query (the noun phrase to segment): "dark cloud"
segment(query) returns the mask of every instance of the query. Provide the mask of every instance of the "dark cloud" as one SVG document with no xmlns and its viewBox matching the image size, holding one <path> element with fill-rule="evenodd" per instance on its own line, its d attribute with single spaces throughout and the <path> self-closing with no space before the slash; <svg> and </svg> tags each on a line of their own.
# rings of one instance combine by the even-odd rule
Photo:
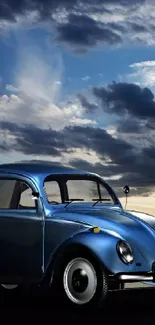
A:
<svg viewBox="0 0 155 325">
<path fill-rule="evenodd" d="M 107 43 L 112 45 L 114 44 L 118 44 L 122 42 L 120 35 L 118 34 L 113 30 L 109 28 L 104 24 L 99 23 L 93 19 L 85 15 L 84 14 L 80 16 L 75 14 L 70 14 L 68 18 L 68 22 L 62 24 L 58 26 L 57 31 L 58 33 L 57 40 L 60 41 L 66 42 L 73 45 L 73 46 L 90 47 L 94 46 L 98 44 L 98 42 Z"/>
<path fill-rule="evenodd" d="M 16 15 L 21 15 L 25 14 L 30 11 L 35 10 L 39 13 L 41 17 L 46 17 L 50 13 L 54 12 L 57 8 L 63 9 L 64 8 L 70 10 L 73 8 L 80 6 L 88 6 L 92 7 L 95 5 L 100 5 L 101 8 L 104 4 L 111 3 L 113 4 L 118 3 L 118 0 L 64 0 L 28 0 L 30 1 L 24 0 L 0 0 L 0 18 L 2 19 L 6 19 L 10 20 L 15 19 Z M 145 0 L 120 0 L 119 3 L 123 5 L 127 5 L 129 6 L 136 3 L 141 4 L 145 2 Z"/>
<path fill-rule="evenodd" d="M 12 149 L 11 144 L 8 144 L 7 141 L 1 141 L 0 144 L 0 151 L 1 153 L 5 153 L 5 154 Z"/>
<path fill-rule="evenodd" d="M 0 122 L 0 126 L 1 130 L 6 130 L 15 137 L 14 144 L 11 143 L 13 149 L 28 155 L 36 154 L 39 155 L 46 155 L 52 158 L 52 156 L 60 156 L 62 153 L 69 152 L 75 148 L 83 148 L 86 150 L 94 150 L 98 155 L 103 163 L 109 159 L 110 161 L 107 166 L 102 167 L 102 164 L 96 164 L 94 172 L 95 171 L 100 174 L 108 177 L 113 175 L 122 174 L 124 175 L 130 171 L 131 167 L 136 161 L 133 150 L 133 146 L 122 140 L 115 139 L 104 130 L 88 127 L 82 127 L 78 126 L 65 128 L 63 131 L 44 130 L 38 128 L 31 125 L 19 126 L 12 123 L 4 122 Z M 73 167 L 77 167 L 94 171 L 87 162 L 82 167 L 82 163 L 77 160 L 70 163 Z M 9 148 L 9 139 L 7 147 Z"/>
<path fill-rule="evenodd" d="M 107 27 L 110 29 L 120 32 L 124 32 L 123 33 L 126 31 L 127 27 L 119 24 L 120 23 L 107 23 Z"/>
<path fill-rule="evenodd" d="M 31 125 L 20 126 L 12 123 L 1 121 L 0 124 L 1 131 L 7 130 L 9 134 L 14 136 L 14 142 L 6 139 L 5 143 L 0 144 L 1 152 L 5 149 L 9 151 L 13 149 L 14 150 L 29 155 L 47 155 L 51 159 L 54 157 L 60 157 L 64 153 L 71 153 L 73 149 L 78 148 L 84 149 L 89 152 L 91 157 L 91 150 L 95 151 L 98 155 L 100 157 L 101 163 L 92 164 L 87 161 L 83 160 L 81 154 L 81 159 L 74 159 L 70 162 L 72 167 L 88 170 L 99 174 L 105 177 L 120 175 L 121 179 L 111 180 L 110 182 L 115 188 L 122 187 L 126 184 L 130 186 L 141 187 L 141 193 L 145 192 L 144 186 L 149 188 L 155 186 L 155 147 L 145 148 L 141 149 L 141 151 L 136 151 L 133 145 L 128 143 L 124 140 L 116 139 L 114 138 L 104 130 L 99 128 L 84 127 L 80 126 L 68 127 L 61 131 L 55 131 L 51 129 L 44 130 Z"/>
<path fill-rule="evenodd" d="M 52 162 L 49 160 L 42 160 L 38 159 L 38 160 L 33 159 L 31 160 L 24 160 L 16 161 L 16 163 L 20 163 L 24 164 L 22 163 L 27 164 L 27 163 L 30 164 L 41 164 L 48 165 L 53 166 L 51 165 L 56 166 L 62 166 L 62 163 L 58 162 Z"/>
<path fill-rule="evenodd" d="M 132 134 L 136 133 L 134 134 L 144 134 L 145 131 L 146 133 L 147 128 L 146 130 L 147 124 L 141 124 L 139 120 L 132 119 L 126 118 L 128 119 L 123 119 L 118 121 L 117 132 L 119 133 Z"/>
<path fill-rule="evenodd" d="M 104 159 L 104 157 L 110 157 L 111 160 L 118 161 L 124 157 L 125 160 L 126 158 L 132 156 L 132 154 L 133 146 L 122 140 L 116 139 L 114 138 L 104 130 L 99 128 L 97 128 L 76 126 L 74 127 L 66 128 L 63 132 L 64 138 L 68 144 L 68 147 L 71 148 L 73 147 L 76 148 L 80 147 L 81 148 L 91 149 L 97 152 L 97 154 L 102 158 L 100 159 Z M 123 151 L 123 156 L 122 154 Z"/>
<path fill-rule="evenodd" d="M 143 149 L 143 153 L 148 157 L 151 158 L 153 163 L 154 163 L 155 157 L 155 147 L 154 146 L 150 146 L 152 147 L 146 148 Z"/>
<path fill-rule="evenodd" d="M 42 154 L 54 156 L 58 156 L 60 155 L 59 148 L 63 147 L 63 138 L 62 136 L 58 137 L 57 132 L 54 131 L 49 129 L 50 130 L 43 130 L 36 127 L 32 125 L 28 125 L 24 127 L 19 126 L 10 122 L 0 122 L 0 126 L 1 130 L 7 130 L 16 137 L 16 140 L 13 145 L 12 149 L 29 155 L 34 154 Z M 6 147 L 9 151 L 11 145 L 6 143 Z"/>
<path fill-rule="evenodd" d="M 0 0 L 0 20 L 6 20 L 16 22 L 18 16 L 25 16 L 32 12 L 36 12 L 35 21 L 37 16 L 39 22 L 47 20 L 52 24 L 54 36 L 51 41 L 61 42 L 71 46 L 71 48 L 77 52 L 85 52 L 92 47 L 102 44 L 117 45 L 121 43 L 129 29 L 130 22 L 121 22 L 123 24 L 111 22 L 104 23 L 104 14 L 115 15 L 115 4 L 120 4 L 120 7 L 128 7 L 130 12 L 132 7 L 143 5 L 146 0 L 71 0 L 6 0 Z M 133 23 L 131 29 L 136 33 L 141 32 L 143 28 L 143 21 L 142 24 Z M 93 13 L 97 15 L 102 13 L 103 16 L 102 23 L 98 20 L 91 18 Z M 62 11 L 66 13 L 65 22 L 62 20 L 58 22 L 58 18 Z M 143 39 L 137 37 L 137 42 L 143 41 Z M 110 8 L 106 6 L 110 4 L 114 5 Z"/>
<path fill-rule="evenodd" d="M 100 163 L 98 163 L 92 164 L 85 160 L 81 159 L 74 159 L 71 161 L 71 165 L 76 168 L 84 170 L 88 170 L 90 172 L 97 173 L 105 177 L 110 177 L 116 175 L 118 172 L 118 166 L 114 165 L 116 164 L 109 163 L 108 165 L 104 165 Z"/>
<path fill-rule="evenodd" d="M 146 125 L 146 127 L 150 130 L 155 130 L 155 118 L 150 118 L 152 119 L 148 118 Z"/>
<path fill-rule="evenodd" d="M 87 114 L 88 113 L 93 113 L 98 107 L 98 105 L 94 103 L 88 101 L 86 97 L 84 95 L 80 94 L 78 94 L 78 99 L 79 99 L 81 104 L 85 110 Z"/>
<path fill-rule="evenodd" d="M 146 26 L 142 24 L 141 25 L 133 22 L 129 24 L 134 32 L 143 33 L 147 31 L 147 26 Z"/>
<path fill-rule="evenodd" d="M 60 155 L 60 152 L 67 152 L 69 148 L 79 148 L 91 149 L 95 151 L 103 158 L 107 156 L 116 161 L 122 157 L 122 151 L 124 159 L 131 155 L 133 147 L 129 144 L 122 140 L 115 139 L 104 130 L 99 128 L 86 127 L 78 126 L 71 127 L 67 127 L 61 131 L 56 131 L 49 129 L 44 130 L 36 127 L 32 125 L 19 126 L 10 122 L 1 121 L 0 126 L 1 130 L 7 130 L 10 134 L 15 136 L 16 138 L 13 148 L 18 151 L 22 152 L 26 154 L 40 154 L 53 155 L 55 156 Z"/>
<path fill-rule="evenodd" d="M 92 89 L 93 93 L 96 97 L 101 103 L 104 111 L 110 114 L 111 113 L 119 115 L 125 115 L 129 114 L 129 115 L 137 117 L 141 119 L 155 118 L 155 105 L 154 96 L 150 89 L 146 88 L 142 88 L 136 84 L 128 83 L 119 83 L 113 82 L 115 83 L 109 84 L 107 88 L 103 87 L 95 87 Z"/>
</svg>

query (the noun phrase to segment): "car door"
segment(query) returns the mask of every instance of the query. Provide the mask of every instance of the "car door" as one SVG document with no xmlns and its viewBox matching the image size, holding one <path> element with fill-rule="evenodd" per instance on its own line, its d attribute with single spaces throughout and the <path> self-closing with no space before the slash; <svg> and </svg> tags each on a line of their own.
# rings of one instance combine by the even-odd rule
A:
<svg viewBox="0 0 155 325">
<path fill-rule="evenodd" d="M 0 283 L 7 281 L 15 283 L 22 281 L 25 279 L 29 281 L 34 281 L 40 279 L 43 273 L 44 268 L 43 261 L 44 256 L 43 247 L 44 215 L 40 197 L 36 197 L 34 201 L 32 198 L 32 194 L 38 191 L 31 179 L 15 175 L 0 175 Z"/>
</svg>

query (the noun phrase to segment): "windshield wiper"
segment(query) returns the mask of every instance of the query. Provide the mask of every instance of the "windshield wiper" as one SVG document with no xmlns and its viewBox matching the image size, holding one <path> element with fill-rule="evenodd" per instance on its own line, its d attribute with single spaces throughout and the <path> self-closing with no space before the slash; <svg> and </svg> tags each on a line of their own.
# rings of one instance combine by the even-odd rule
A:
<svg viewBox="0 0 155 325">
<path fill-rule="evenodd" d="M 70 204 L 75 201 L 84 201 L 84 199 L 70 199 L 69 201 L 65 201 L 65 203 L 68 203 L 64 206 L 66 207 Z"/>
<path fill-rule="evenodd" d="M 93 207 L 100 202 L 107 201 L 105 202 L 110 202 L 112 200 L 108 199 L 93 199 L 91 200 L 96 202 L 93 204 Z"/>
</svg>

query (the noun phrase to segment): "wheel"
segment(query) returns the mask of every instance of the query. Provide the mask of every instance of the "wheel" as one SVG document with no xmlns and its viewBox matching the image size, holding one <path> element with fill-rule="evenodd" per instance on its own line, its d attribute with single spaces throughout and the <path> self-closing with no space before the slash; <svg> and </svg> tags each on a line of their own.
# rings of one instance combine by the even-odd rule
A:
<svg viewBox="0 0 155 325">
<path fill-rule="evenodd" d="M 60 267 L 60 275 L 56 286 L 58 286 L 62 297 L 69 303 L 73 305 L 71 306 L 82 310 L 87 308 L 91 306 L 96 308 L 100 306 L 106 297 L 108 290 L 108 284 L 107 277 L 101 265 L 92 258 L 84 255 L 79 256 L 70 256 Z"/>
</svg>

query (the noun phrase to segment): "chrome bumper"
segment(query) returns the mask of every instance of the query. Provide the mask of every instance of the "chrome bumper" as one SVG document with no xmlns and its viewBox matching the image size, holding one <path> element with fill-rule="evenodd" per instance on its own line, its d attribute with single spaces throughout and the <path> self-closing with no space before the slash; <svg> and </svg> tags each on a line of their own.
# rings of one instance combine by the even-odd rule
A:
<svg viewBox="0 0 155 325">
<path fill-rule="evenodd" d="M 126 282 L 131 281 L 131 282 L 135 282 L 148 281 L 153 282 L 155 277 L 154 274 L 148 274 L 144 275 L 136 274 L 118 274 L 117 277 L 118 280 Z"/>
<path fill-rule="evenodd" d="M 147 272 L 143 273 L 120 273 L 113 275 L 109 276 L 109 289 L 110 291 L 114 291 L 130 289 L 137 289 L 144 288 L 155 288 L 155 272 Z"/>
</svg>

